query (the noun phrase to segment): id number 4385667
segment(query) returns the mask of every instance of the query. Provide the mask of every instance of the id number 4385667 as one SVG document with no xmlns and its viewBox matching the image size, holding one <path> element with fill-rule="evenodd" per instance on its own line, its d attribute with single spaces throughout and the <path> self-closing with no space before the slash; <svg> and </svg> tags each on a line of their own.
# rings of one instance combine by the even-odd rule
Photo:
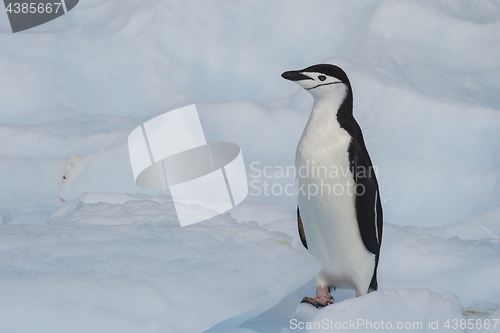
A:
<svg viewBox="0 0 500 333">
<path fill-rule="evenodd" d="M 467 320 L 465 319 L 451 319 L 453 320 L 448 319 L 443 326 L 448 329 L 462 329 L 460 330 L 467 329 L 495 329 L 500 319 L 475 319 L 471 318 Z"/>
<path fill-rule="evenodd" d="M 60 2 L 58 3 L 14 3 L 15 4 L 10 3 L 6 8 L 6 12 L 18 14 L 19 13 L 33 13 L 31 14 L 38 13 L 40 14 L 45 13 L 51 13 L 54 11 L 56 14 L 60 8 L 61 4 Z"/>
</svg>

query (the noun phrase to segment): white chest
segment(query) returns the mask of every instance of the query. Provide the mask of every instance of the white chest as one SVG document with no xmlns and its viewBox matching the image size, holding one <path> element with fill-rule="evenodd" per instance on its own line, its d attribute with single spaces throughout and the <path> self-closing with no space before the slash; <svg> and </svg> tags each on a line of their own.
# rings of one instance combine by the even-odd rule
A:
<svg viewBox="0 0 500 333">
<path fill-rule="evenodd" d="M 355 206 L 354 182 L 350 168 L 348 151 L 352 138 L 339 124 L 335 112 L 337 108 L 333 105 L 323 105 L 319 104 L 314 107 L 309 120 L 297 147 L 296 161 L 298 192 L 298 204 L 310 253 L 323 262 L 323 268 L 317 279 L 318 284 L 348 287 L 353 287 L 357 291 L 367 290 L 373 271 L 374 264 L 373 257 L 366 249 L 362 241 L 358 227 Z"/>
<path fill-rule="evenodd" d="M 317 169 L 321 171 L 321 175 L 326 175 L 325 171 L 328 171 L 328 175 L 334 175 L 333 173 L 338 171 L 345 176 L 348 176 L 349 170 L 348 149 L 351 141 L 351 137 L 340 125 L 337 120 L 335 110 L 327 105 L 319 105 L 314 108 L 297 147 L 296 160 L 296 168 L 305 167 L 311 169 L 309 176 L 313 175 L 313 169 Z M 336 177 L 326 177 L 330 179 Z"/>
</svg>

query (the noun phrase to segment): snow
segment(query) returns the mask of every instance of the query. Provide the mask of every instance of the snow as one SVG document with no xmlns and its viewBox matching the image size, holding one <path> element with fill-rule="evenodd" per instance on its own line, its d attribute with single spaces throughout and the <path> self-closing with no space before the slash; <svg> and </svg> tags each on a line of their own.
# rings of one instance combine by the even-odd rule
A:
<svg viewBox="0 0 500 333">
<path fill-rule="evenodd" d="M 444 239 L 421 232 L 410 232 L 401 227 L 388 225 L 384 230 L 385 243 L 381 252 L 380 271 L 380 288 L 429 288 L 439 293 L 451 292 L 459 296 L 462 307 L 467 308 L 477 306 L 483 303 L 497 304 L 500 293 L 497 281 L 492 277 L 500 275 L 500 241 L 488 238 L 480 240 L 466 240 L 455 237 Z"/>
<path fill-rule="evenodd" d="M 171 198 L 167 196 L 152 198 L 146 196 L 86 194 L 57 211 L 46 225 L 18 224 L 1 224 L 0 241 L 1 292 L 0 309 L 0 331 L 7 331 L 10 327 L 22 332 L 65 332 L 69 331 L 94 332 L 144 332 L 149 331 L 202 332 L 217 324 L 221 327 L 234 327 L 278 304 L 284 297 L 309 281 L 319 272 L 321 264 L 309 254 L 295 250 L 288 243 L 292 241 L 286 234 L 268 231 L 258 226 L 255 222 L 239 224 L 227 214 L 189 227 L 180 228 Z M 27 316 L 29 321 L 22 320 Z"/>
<path fill-rule="evenodd" d="M 498 323 L 498 319 L 500 318 L 500 310 L 495 311 L 495 312 L 488 316 L 484 316 L 482 319 L 482 325 L 478 325 L 473 329 L 469 330 L 470 333 L 482 333 L 494 331 L 498 325 L 498 324 L 494 327 L 493 328 L 494 323 L 497 323 Z"/>
<path fill-rule="evenodd" d="M 243 327 L 258 327 L 260 332 L 275 332 L 285 328 L 292 332 L 305 330 L 307 322 L 320 322 L 325 319 L 341 322 L 373 318 L 372 321 L 391 321 L 395 326 L 397 322 L 416 321 L 428 324 L 429 319 L 439 319 L 440 325 L 438 331 L 444 331 L 443 324 L 450 318 L 479 320 L 498 318 L 498 313 L 500 292 L 496 278 L 500 273 L 500 241 L 485 235 L 481 240 L 474 236 L 463 240 L 454 236 L 450 238 L 444 237 L 451 232 L 440 227 L 433 228 L 405 227 L 387 224 L 384 227 L 384 236 L 378 275 L 379 291 L 369 294 L 368 297 L 355 298 L 355 292 L 348 290 L 338 290 L 332 293 L 337 303 L 322 309 L 316 309 L 309 305 L 303 304 L 289 308 L 291 304 L 298 304 L 303 296 L 314 296 L 315 288 L 313 281 L 284 299 L 285 304 L 281 304 L 247 323 Z M 292 220 L 274 222 L 263 226 L 271 230 L 278 230 L 294 236 L 292 243 L 298 250 L 303 250 L 295 228 L 296 224 Z M 302 322 L 304 330 L 290 324 Z M 478 234 L 483 228 L 475 228 L 471 225 L 469 230 L 475 230 Z M 455 226 L 451 225 L 449 230 L 454 230 Z M 465 315 L 462 317 L 461 307 Z"/>
<path fill-rule="evenodd" d="M 445 327 L 447 321 L 451 325 L 454 319 L 458 320 L 463 319 L 457 297 L 448 293 L 442 296 L 428 290 L 417 290 L 405 289 L 393 290 L 387 289 L 371 293 L 362 300 L 358 299 L 351 299 L 343 301 L 335 307 L 328 307 L 322 311 L 310 322 L 311 328 L 307 332 L 335 332 L 341 329 L 353 329 L 358 332 L 389 331 L 396 330 L 410 332 L 432 331 L 437 332 L 449 332 L 449 328 Z M 457 329 L 456 332 L 463 332 L 464 330 Z M 291 327 L 295 328 L 295 321 Z"/>
<path fill-rule="evenodd" d="M 222 332 L 291 332 L 290 319 L 310 321 L 316 318 L 356 318 L 381 303 L 374 318 L 403 318 L 428 320 L 430 308 L 443 317 L 455 315 L 460 306 L 466 319 L 499 318 L 500 292 L 496 279 L 500 272 L 500 58 L 500 1 L 494 0 L 467 1 L 367 0 L 351 2 L 303 1 L 241 2 L 162 0 L 83 0 L 69 13 L 49 23 L 12 35 L 6 14 L 0 14 L 0 223 L 1 330 L 18 332 L 47 331 L 117 332 L 174 330 Z M 299 303 L 301 298 L 315 293 L 312 279 L 319 264 L 305 254 L 295 226 L 296 196 L 280 190 L 293 188 L 294 175 L 283 171 L 294 164 L 295 150 L 313 102 L 310 94 L 279 77 L 282 72 L 324 62 L 334 63 L 346 70 L 354 90 L 354 114 L 361 127 L 372 159 L 377 169 L 385 220 L 383 243 L 379 271 L 380 292 L 354 300 L 351 291 L 335 291 L 336 305 L 321 310 Z M 196 103 L 206 139 L 237 143 L 241 148 L 250 183 L 248 198 L 233 210 L 206 223 L 179 229 L 168 191 L 145 190 L 134 185 L 126 138 L 136 126 L 166 111 Z M 180 304 L 184 293 L 198 294 L 196 302 Z M 186 276 L 185 282 L 169 268 Z M 469 332 L 490 332 L 494 330 L 474 329 Z M 204 284 L 188 284 L 200 278 Z M 401 310 L 411 305 L 412 313 Z"/>
</svg>

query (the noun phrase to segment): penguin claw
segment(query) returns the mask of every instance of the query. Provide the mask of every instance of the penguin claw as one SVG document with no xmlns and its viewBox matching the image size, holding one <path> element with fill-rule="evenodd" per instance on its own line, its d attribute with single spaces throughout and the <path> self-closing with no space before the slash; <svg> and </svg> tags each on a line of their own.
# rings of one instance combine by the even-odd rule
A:
<svg viewBox="0 0 500 333">
<path fill-rule="evenodd" d="M 327 296 L 315 297 L 317 298 L 304 297 L 301 302 L 302 303 L 308 303 L 316 307 L 317 308 L 321 307 L 325 307 L 330 304 L 334 304 L 334 300 L 332 296 L 330 295 L 329 294 L 327 298 Z"/>
</svg>

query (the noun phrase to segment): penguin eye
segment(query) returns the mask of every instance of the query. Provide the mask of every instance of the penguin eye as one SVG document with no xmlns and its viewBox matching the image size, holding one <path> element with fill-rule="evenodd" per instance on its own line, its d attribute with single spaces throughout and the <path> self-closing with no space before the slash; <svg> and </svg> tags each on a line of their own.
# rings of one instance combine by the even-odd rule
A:
<svg viewBox="0 0 500 333">
<path fill-rule="evenodd" d="M 318 79 L 321 81 L 325 81 L 326 79 L 326 77 L 322 75 L 318 76 Z"/>
</svg>

